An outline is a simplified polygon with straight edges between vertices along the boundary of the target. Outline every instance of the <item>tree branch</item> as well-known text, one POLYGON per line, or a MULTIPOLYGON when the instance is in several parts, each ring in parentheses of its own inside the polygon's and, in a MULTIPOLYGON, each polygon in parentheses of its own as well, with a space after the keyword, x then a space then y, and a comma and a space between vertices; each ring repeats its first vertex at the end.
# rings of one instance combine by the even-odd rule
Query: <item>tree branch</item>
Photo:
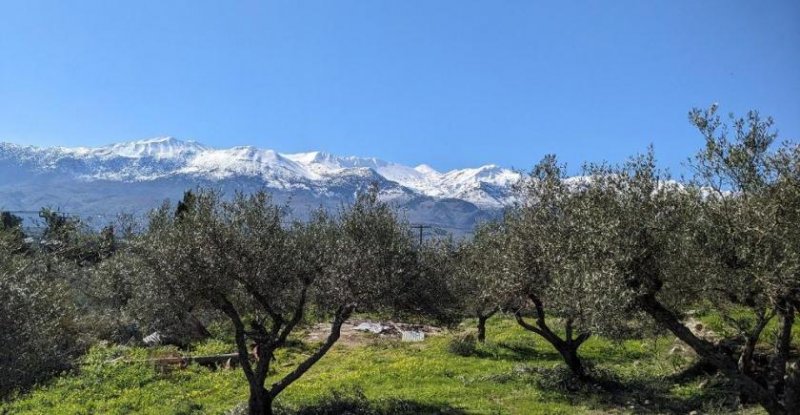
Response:
POLYGON ((573 342, 573 343, 576 347, 576 348, 586 341, 587 340, 592 336, 592 332, 590 331, 586 331, 588 332, 583 332, 579 334, 573 342))
POLYGON ((255 374, 249 360, 249 354, 246 343, 245 336, 245 328, 240 315, 231 302, 225 297, 221 295, 215 299, 216 306, 230 318, 234 325, 235 331, 235 340, 240 361, 243 370, 251 386, 256 382, 255 374))
POLYGON ((295 310, 291 319, 280 332, 275 343, 278 347, 284 344, 290 333, 301 320, 302 319, 307 297, 308 283, 302 288, 300 297, 295 306, 295 310))
POLYGON ((550 330, 546 323, 545 318, 544 306, 541 300, 538 296, 529 293, 528 297, 534 304, 536 310, 537 316, 537 325, 544 330, 549 331, 550 330))
POLYGON ((514 316, 518 324, 525 329, 533 332, 545 338, 545 334, 538 328, 525 321, 521 314, 520 315, 521 310, 517 310, 514 314, 514 316))
POLYGON ((343 324, 349 317, 355 308, 356 304, 347 304, 342 306, 337 310, 330 334, 323 345, 315 352, 305 360, 293 371, 288 374, 279 381, 273 384, 267 393, 273 398, 283 391, 287 387, 292 383, 298 379, 318 361, 325 355, 340 337, 341 328, 343 324))
POLYGON ((566 342, 571 343, 573 339, 573 320, 572 318, 568 318, 569 319, 566 319, 565 328, 566 342))
POLYGON ((478 312, 478 317, 484 319, 488 319, 495 315, 499 310, 501 308, 497 307, 495 307, 485 314, 479 313, 478 312))

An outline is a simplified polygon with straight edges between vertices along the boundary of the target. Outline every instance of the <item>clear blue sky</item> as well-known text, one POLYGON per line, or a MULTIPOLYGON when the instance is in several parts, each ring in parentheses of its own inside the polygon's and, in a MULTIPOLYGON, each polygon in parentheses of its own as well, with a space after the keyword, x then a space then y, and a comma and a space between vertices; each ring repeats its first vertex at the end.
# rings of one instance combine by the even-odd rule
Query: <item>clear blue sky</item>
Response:
POLYGON ((411 1, 215 1, 1 0, 0 5, 0 140, 39 145, 95 145, 167 134, 216 146, 253 145, 289 152, 320 149, 344 155, 375 156, 412 165, 425 162, 442 169, 493 163, 527 169, 545 153, 554 152, 573 166, 587 159, 617 161, 654 143, 661 163, 679 174, 681 162, 701 145, 698 136, 686 122, 689 108, 719 102, 722 110, 740 113, 753 108, 774 116, 784 138, 800 138, 800 1, 776 1, 411 1))

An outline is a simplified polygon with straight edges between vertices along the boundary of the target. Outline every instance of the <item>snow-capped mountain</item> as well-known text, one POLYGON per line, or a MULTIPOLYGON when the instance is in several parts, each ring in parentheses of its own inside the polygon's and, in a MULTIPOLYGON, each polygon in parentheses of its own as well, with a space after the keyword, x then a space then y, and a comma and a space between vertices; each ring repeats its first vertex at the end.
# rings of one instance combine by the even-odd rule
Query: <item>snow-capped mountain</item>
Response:
POLYGON ((264 187, 270 189, 279 201, 287 201, 298 214, 320 206, 336 208, 352 200, 358 192, 375 183, 379 185, 381 197, 404 211, 409 220, 436 224, 446 228, 466 230, 479 220, 495 214, 513 201, 511 187, 521 176, 516 172, 493 165, 442 172, 425 165, 411 167, 374 158, 344 157, 322 152, 286 154, 248 146, 223 149, 212 148, 193 141, 182 141, 169 136, 92 148, 41 148, 0 142, 0 210, 34 210, 44 206, 58 207, 81 214, 109 214, 121 211, 138 212, 152 208, 165 199, 179 197, 184 190, 199 186, 208 186, 229 190, 251 190, 264 187))

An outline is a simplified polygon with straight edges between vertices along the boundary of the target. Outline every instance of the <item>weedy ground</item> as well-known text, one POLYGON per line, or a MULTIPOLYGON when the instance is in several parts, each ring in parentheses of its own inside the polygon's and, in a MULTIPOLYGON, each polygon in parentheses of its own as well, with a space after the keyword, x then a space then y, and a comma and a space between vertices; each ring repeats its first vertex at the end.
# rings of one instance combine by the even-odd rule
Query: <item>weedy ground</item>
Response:
MULTIPOLYGON (((594 335, 580 350, 599 383, 586 385, 575 381, 564 368, 556 352, 538 337, 521 329, 512 319, 499 317, 489 321, 487 344, 473 345, 465 333, 471 330, 470 322, 419 343, 407 343, 366 334, 363 343, 338 345, 304 376, 281 395, 278 402, 283 414, 334 414, 346 409, 355 414, 425 413, 460 414, 551 414, 704 413, 762 414, 759 408, 740 406, 733 388, 722 378, 699 369, 691 352, 682 351, 672 336, 658 336, 614 342, 594 335)), ((118 361, 143 359, 179 353, 173 348, 146 349, 135 347, 97 345, 85 356, 77 369, 0 405, 0 414, 242 414, 242 404, 247 398, 247 386, 240 368, 208 368, 195 365, 180 369, 160 368, 150 364, 131 364, 118 361)), ((274 377, 287 372, 315 347, 298 335, 292 347, 276 356, 274 377)), ((186 354, 201 355, 232 352, 231 343, 217 338, 196 345, 186 354)), ((721 324, 715 316, 708 315, 708 325, 721 324)))

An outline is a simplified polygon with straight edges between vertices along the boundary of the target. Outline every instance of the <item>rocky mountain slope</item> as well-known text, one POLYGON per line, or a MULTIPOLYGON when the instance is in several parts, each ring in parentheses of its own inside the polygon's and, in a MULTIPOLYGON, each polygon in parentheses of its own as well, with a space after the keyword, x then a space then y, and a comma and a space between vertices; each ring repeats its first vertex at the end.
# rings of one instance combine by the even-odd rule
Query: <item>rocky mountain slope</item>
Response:
POLYGON ((176 200, 185 190, 202 186, 213 187, 227 193, 268 188, 278 202, 289 204, 295 216, 301 217, 319 206, 334 210, 354 200, 354 196, 376 182, 380 189, 380 197, 396 206, 409 221, 434 225, 442 231, 461 233, 469 232, 476 222, 498 215, 502 208, 513 202, 512 186, 519 178, 519 173, 493 165, 441 172, 426 165, 411 167, 372 158, 344 157, 322 152, 283 154, 272 150, 247 147, 216 149, 195 142, 164 137, 93 148, 41 148, 0 142, 0 210, 33 211, 46 206, 102 222, 120 212, 142 214, 167 199, 176 200))

